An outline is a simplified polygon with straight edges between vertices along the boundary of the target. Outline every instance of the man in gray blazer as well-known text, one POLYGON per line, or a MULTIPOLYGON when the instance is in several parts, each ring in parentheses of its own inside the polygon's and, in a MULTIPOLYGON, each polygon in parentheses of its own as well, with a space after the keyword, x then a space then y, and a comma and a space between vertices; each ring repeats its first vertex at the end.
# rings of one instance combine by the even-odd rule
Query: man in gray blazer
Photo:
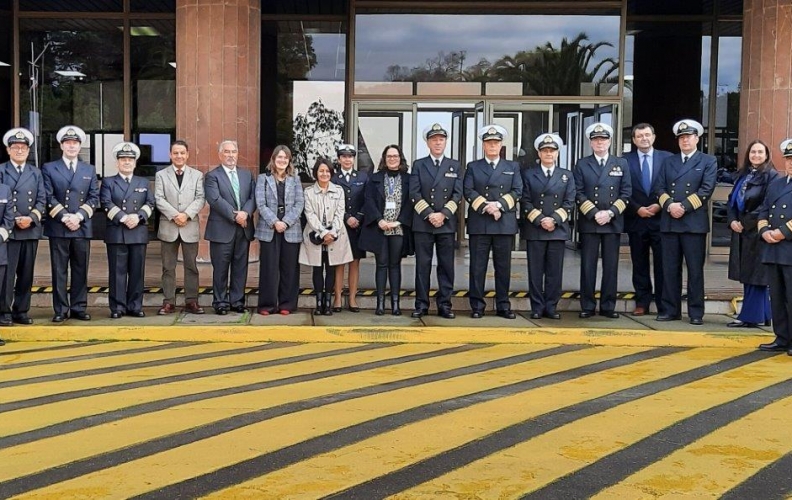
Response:
POLYGON ((188 313, 203 314, 204 310, 198 305, 198 294, 199 274, 197 266, 198 243, 200 234, 198 214, 205 204, 203 173, 186 165, 189 155, 188 144, 182 140, 175 140, 171 146, 170 153, 172 165, 157 172, 155 179, 155 204, 160 213, 158 235, 161 245, 162 267, 163 304, 157 314, 164 315, 175 313, 175 276, 178 252, 180 246, 183 254, 185 282, 185 309, 188 313))
POLYGON ((252 216, 256 208, 255 199, 255 180, 249 170, 237 167, 238 145, 234 140, 223 140, 218 149, 221 165, 208 172, 205 177, 205 192, 210 211, 204 237, 210 242, 210 256, 213 266, 213 308, 218 315, 226 315, 230 310, 241 313, 246 311, 244 295, 248 269, 249 246, 254 236, 252 216))

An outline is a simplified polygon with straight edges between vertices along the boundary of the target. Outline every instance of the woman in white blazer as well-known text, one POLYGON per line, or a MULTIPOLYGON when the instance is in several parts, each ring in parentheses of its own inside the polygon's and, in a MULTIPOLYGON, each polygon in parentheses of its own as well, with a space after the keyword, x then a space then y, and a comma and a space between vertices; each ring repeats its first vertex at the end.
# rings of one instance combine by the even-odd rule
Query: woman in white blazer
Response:
POLYGON ((331 182, 332 167, 328 159, 318 157, 312 171, 316 182, 304 191, 305 213, 307 224, 303 231, 303 239, 299 255, 299 263, 313 267, 313 286, 315 291, 317 304, 314 314, 321 315, 332 315, 331 301, 335 278, 335 266, 353 261, 353 256, 343 220, 345 208, 345 197, 343 189, 331 182))

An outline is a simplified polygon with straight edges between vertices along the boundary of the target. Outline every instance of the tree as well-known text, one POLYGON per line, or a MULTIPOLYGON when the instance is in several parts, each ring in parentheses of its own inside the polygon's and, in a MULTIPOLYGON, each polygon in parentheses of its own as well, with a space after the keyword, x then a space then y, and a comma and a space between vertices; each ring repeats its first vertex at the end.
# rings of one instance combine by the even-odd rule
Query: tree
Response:
POLYGON ((298 114, 293 123, 293 139, 292 144, 293 162, 298 172, 308 179, 312 178, 310 170, 317 157, 323 156, 329 158, 334 156, 335 146, 341 142, 344 126, 343 113, 328 108, 322 103, 321 98, 311 104, 305 114, 298 114))

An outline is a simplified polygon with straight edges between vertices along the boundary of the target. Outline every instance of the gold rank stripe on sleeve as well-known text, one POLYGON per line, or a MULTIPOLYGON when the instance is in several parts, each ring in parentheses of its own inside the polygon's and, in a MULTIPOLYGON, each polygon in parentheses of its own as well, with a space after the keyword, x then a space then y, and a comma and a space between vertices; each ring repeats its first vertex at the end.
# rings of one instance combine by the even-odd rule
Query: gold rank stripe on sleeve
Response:
POLYGON ((792 221, 790 221, 786 223, 786 227, 791 233, 792 231, 792 221))
POLYGON ((93 208, 86 204, 84 204, 80 206, 80 209, 84 210, 89 218, 91 218, 92 217, 94 212, 93 209, 93 208))
POLYGON ((58 204, 51 209, 49 213, 49 216, 54 218, 57 214, 61 212, 65 208, 60 204, 58 204))
POLYGON ((420 214, 421 213, 425 210, 431 207, 429 205, 426 201, 422 199, 416 203, 414 208, 416 212, 420 214))
POLYGON ((568 219, 568 215, 567 211, 563 208, 559 208, 555 210, 555 213, 558 214, 561 219, 562 222, 566 222, 568 219))
POLYGON ((141 211, 145 213, 147 218, 151 217, 152 213, 152 209, 147 205, 144 205, 141 209, 141 211))
POLYGON ((42 218, 42 216, 41 212, 36 209, 32 209, 34 210, 31 210, 30 214, 35 216, 38 220, 40 222, 42 218))
POLYGON ((760 220, 759 220, 757 224, 757 229, 760 231, 764 228, 769 226, 769 224, 768 220, 764 219, 760 220))
POLYGON ((472 201, 471 205, 474 210, 478 212, 480 208, 487 201, 483 196, 479 196, 474 200, 472 201))
POLYGON ((703 205, 702 201, 696 193, 689 195, 687 198, 688 200, 691 204, 694 209, 698 209, 702 207, 703 205))
POLYGON ((624 201, 622 200, 617 200, 614 204, 615 208, 616 207, 620 214, 623 213, 626 209, 626 205, 624 201))
POLYGON ((444 207, 450 211, 451 213, 455 213, 458 207, 457 203, 452 200, 449 200, 449 201, 445 203, 444 207))
POLYGON ((532 223, 540 216, 543 214, 537 209, 533 209, 532 211, 527 214, 527 219, 532 223))
POLYGON ((7 229, 0 227, 0 241, 1 241, 5 242, 8 238, 9 237, 9 233, 7 229))
POLYGON ((507 194, 503 196, 504 201, 505 201, 508 208, 510 210, 514 207, 516 203, 514 199, 511 194, 507 194))
POLYGON ((117 207, 113 207, 112 209, 107 212, 107 218, 111 220, 113 220, 117 214, 121 212, 121 209, 117 207))
POLYGON ((665 193, 663 193, 659 198, 659 203, 662 207, 667 201, 671 200, 671 196, 665 193))
POLYGON ((580 206, 580 211, 585 215, 596 208, 595 205, 589 200, 584 201, 580 206))

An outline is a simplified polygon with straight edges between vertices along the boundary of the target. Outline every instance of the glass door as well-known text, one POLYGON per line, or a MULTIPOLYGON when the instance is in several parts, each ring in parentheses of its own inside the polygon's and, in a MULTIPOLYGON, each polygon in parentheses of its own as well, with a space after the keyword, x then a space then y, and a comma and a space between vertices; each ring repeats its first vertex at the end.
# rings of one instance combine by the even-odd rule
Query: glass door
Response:
POLYGON ((383 151, 388 145, 395 144, 401 148, 409 166, 415 160, 416 122, 415 103, 405 102, 354 102, 353 106, 352 133, 351 137, 355 138, 358 152, 357 164, 360 170, 372 172, 377 169, 383 151))

